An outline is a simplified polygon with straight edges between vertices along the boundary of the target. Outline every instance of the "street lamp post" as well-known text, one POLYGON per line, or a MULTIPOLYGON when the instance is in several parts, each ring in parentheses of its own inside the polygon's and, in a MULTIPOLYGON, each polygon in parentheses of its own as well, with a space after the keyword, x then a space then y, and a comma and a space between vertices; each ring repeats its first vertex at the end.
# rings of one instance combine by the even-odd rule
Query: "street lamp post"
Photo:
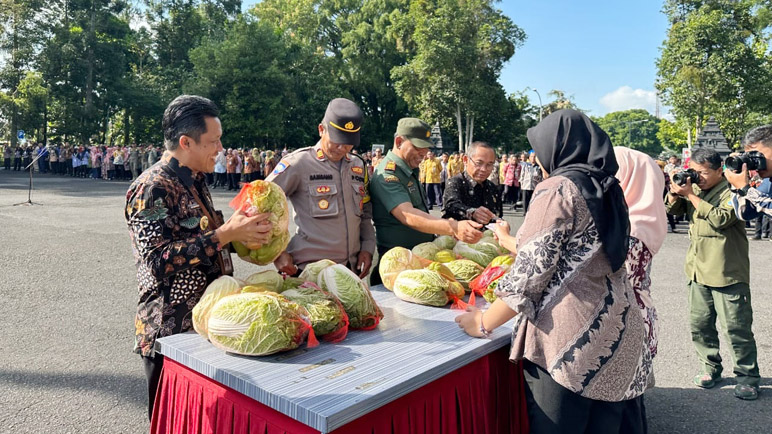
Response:
POLYGON ((539 119, 540 123, 542 119, 543 107, 543 106, 540 94, 539 93, 536 89, 531 89, 537 94, 539 101, 539 119))
POLYGON ((647 122, 650 120, 648 119, 641 119, 643 120, 631 121, 626 121, 626 123, 628 127, 628 145, 632 147, 632 132, 631 125, 634 124, 647 122))

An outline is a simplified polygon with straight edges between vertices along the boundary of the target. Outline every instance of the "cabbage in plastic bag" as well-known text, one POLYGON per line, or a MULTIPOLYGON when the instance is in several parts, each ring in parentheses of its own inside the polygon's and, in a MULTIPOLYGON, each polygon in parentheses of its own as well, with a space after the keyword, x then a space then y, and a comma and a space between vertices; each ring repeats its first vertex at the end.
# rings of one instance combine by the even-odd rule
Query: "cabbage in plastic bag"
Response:
POLYGON ((275 292, 280 292, 284 281, 283 277, 277 271, 271 270, 267 270, 254 273, 245 279, 244 283, 249 286, 261 287, 268 291, 275 292))
POLYGON ((227 275, 223 275, 209 284, 201 298, 192 310, 192 319, 194 330, 203 337, 208 338, 208 320, 210 312, 216 303, 223 298, 234 294, 238 294, 241 290, 242 283, 232 277, 227 275))
POLYGON ((456 257, 452 250, 440 250, 435 256, 435 261, 442 263, 447 263, 452 261, 456 259, 456 257))
POLYGON ((454 253, 464 258, 471 260, 484 267, 488 265, 495 257, 499 255, 499 249, 495 245, 488 243, 484 243, 468 244, 459 240, 454 249, 454 253))
POLYGON ((468 289, 470 282, 482 272, 484 268, 475 262, 467 259, 463 259, 459 260, 455 260, 447 263, 445 265, 453 274, 458 282, 468 289))
POLYGON ((383 284, 387 289, 392 290, 394 282, 400 272, 405 270, 420 269, 424 266, 421 260, 408 249, 401 247, 394 247, 388 251, 380 258, 379 269, 379 273, 383 284))
POLYGON ((447 235, 443 235, 433 239, 433 243, 443 250, 451 250, 455 247, 456 239, 451 236, 447 235))
POLYGON ((355 274, 343 265, 337 264, 324 269, 319 277, 321 288, 335 296, 342 304, 349 317, 349 324, 351 329, 361 329, 368 330, 376 327, 383 317, 383 313, 377 305, 365 283, 355 274))
POLYGON ((438 272, 428 269, 423 269, 419 270, 405 270, 400 273, 394 283, 394 294, 402 300, 418 304, 441 307, 446 305, 449 301, 447 291, 448 283, 438 272))
POLYGON ((232 243, 237 253, 242 259, 261 265, 265 265, 271 263, 286 249, 290 239, 288 230, 289 218, 289 210, 286 196, 279 186, 272 182, 256 180, 244 186, 238 195, 230 202, 230 206, 235 210, 243 209, 249 215, 267 212, 271 213, 270 220, 272 224, 271 237, 268 243, 262 246, 245 244, 236 241, 232 243))
POLYGON ((412 253, 420 257, 431 261, 435 261, 435 255, 441 250, 438 246, 432 242, 427 242, 416 245, 412 250, 412 253))
POLYGON ((483 296, 488 303, 493 303, 497 297, 495 296, 494 292, 498 285, 500 279, 510 270, 514 263, 515 259, 512 255, 503 255, 494 258, 481 274, 471 281, 469 286, 472 291, 469 301, 470 304, 475 304, 475 294, 483 296))
POLYGON ((217 347, 229 352, 244 355, 267 355, 282 351, 291 350, 300 346, 308 334, 308 347, 315 346, 317 343, 305 308, 294 302, 288 300, 279 294, 267 292, 245 293, 228 296, 217 302, 211 311, 208 324, 210 341, 217 347))
POLYGON ((346 337, 348 329, 348 317, 342 305, 338 299, 311 282, 304 282, 298 286, 285 290, 281 295, 289 300, 297 303, 304 307, 308 312, 309 316, 315 335, 327 341, 334 342, 342 341, 346 337))
POLYGON ((298 277, 303 280, 313 282, 320 286, 319 275, 321 271, 328 267, 337 264, 333 261, 328 259, 323 259, 321 260, 307 264, 303 271, 302 271, 298 277))

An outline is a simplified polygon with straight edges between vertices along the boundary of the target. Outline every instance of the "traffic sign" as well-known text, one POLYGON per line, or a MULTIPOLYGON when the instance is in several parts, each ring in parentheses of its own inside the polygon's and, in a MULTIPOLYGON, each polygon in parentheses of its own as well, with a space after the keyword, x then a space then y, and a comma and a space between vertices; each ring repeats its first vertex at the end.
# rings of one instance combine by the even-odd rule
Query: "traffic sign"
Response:
POLYGON ((24 130, 18 130, 17 135, 18 139, 20 140, 24 140, 25 136, 25 134, 24 130))

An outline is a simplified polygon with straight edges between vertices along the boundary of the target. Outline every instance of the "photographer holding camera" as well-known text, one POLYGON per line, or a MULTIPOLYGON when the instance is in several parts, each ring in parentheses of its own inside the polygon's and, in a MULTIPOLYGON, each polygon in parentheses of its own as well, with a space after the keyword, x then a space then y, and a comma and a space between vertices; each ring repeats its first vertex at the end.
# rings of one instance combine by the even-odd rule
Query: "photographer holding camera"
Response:
POLYGON ((693 381, 698 387, 711 388, 721 380, 722 365, 716 321, 717 317, 725 327, 732 349, 734 368, 737 384, 734 389, 735 396, 746 401, 758 398, 759 376, 755 338, 751 329, 753 316, 751 307, 749 246, 744 223, 736 215, 730 201, 732 195, 727 181, 722 175, 722 159, 715 150, 700 149, 693 152, 688 171, 675 172, 668 196, 667 212, 674 215, 686 214, 689 219, 690 244, 685 263, 685 271, 689 280, 690 333, 699 358, 703 365, 702 372, 694 377, 693 381))
POLYGON ((768 193, 750 185, 749 170, 756 170, 761 178, 772 178, 772 125, 764 125, 750 130, 746 135, 743 141, 745 153, 727 158, 725 174, 727 181, 731 184, 733 193, 732 204, 739 218, 746 220, 751 220, 763 213, 772 218, 772 196, 768 193))

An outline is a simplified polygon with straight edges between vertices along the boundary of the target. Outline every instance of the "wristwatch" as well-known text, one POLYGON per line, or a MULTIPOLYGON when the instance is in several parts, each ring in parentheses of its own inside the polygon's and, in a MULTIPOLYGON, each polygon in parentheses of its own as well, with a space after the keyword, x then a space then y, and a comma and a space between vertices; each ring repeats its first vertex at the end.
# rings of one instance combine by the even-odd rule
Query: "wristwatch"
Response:
POLYGON ((466 217, 471 220, 474 213, 476 212, 477 208, 473 207, 466 209, 466 217))
POLYGON ((734 189, 733 192, 742 197, 746 196, 750 188, 750 186, 751 185, 747 184, 745 186, 739 189, 734 189))

